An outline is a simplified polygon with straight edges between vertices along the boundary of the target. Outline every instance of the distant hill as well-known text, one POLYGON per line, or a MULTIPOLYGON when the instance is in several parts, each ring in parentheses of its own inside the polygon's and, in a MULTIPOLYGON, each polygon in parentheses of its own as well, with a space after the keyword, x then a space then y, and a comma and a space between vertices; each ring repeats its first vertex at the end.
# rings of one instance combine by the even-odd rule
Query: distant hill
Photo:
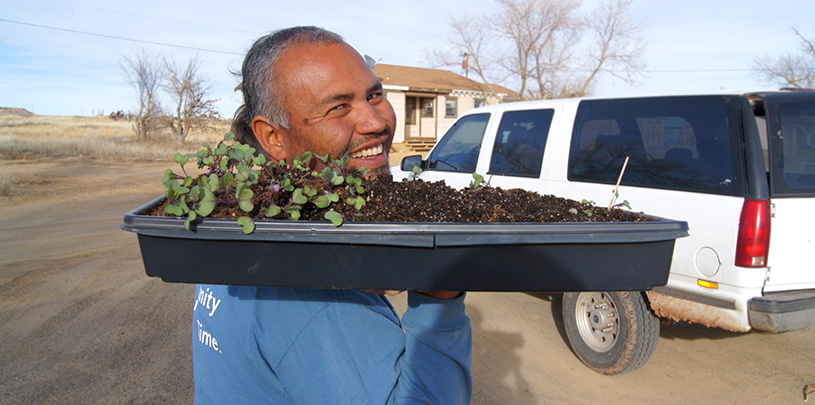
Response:
POLYGON ((34 114, 25 109, 21 108, 4 107, 0 107, 0 115, 13 115, 26 116, 30 116, 34 115, 34 114))

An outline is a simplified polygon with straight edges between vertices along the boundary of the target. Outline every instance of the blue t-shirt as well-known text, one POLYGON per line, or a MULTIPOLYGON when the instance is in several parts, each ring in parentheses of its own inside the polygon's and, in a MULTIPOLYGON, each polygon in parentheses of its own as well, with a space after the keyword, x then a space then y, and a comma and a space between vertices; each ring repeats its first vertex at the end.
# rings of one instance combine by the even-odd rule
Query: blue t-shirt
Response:
POLYGON ((198 285, 196 292, 193 320, 193 353, 196 403, 353 404, 420 403, 448 404, 469 403, 472 395, 471 360, 472 334, 469 320, 464 311, 464 296, 450 300, 440 300, 412 292, 408 293, 408 308, 401 321, 386 297, 355 290, 324 290, 198 285))

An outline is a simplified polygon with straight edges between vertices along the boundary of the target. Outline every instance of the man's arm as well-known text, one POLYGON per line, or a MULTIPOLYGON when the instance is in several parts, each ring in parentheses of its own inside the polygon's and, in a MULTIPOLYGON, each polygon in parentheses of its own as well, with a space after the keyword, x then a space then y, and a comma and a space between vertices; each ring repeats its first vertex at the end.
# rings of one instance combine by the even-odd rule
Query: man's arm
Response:
POLYGON ((449 293, 456 298, 448 299, 434 298, 426 294, 410 292, 408 298, 408 309, 402 318, 402 324, 407 334, 404 354, 400 360, 402 372, 390 402, 399 403, 469 404, 472 397, 471 357, 472 353, 472 331, 470 321, 464 310, 465 293, 449 293))

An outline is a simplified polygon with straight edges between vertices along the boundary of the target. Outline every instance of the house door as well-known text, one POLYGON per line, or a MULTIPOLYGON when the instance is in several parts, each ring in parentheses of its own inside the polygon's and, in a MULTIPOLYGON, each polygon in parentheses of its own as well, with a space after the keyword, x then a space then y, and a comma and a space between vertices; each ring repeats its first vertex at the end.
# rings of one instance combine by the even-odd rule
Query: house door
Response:
POLYGON ((407 96, 405 100, 405 139, 418 137, 436 138, 435 97, 407 96))

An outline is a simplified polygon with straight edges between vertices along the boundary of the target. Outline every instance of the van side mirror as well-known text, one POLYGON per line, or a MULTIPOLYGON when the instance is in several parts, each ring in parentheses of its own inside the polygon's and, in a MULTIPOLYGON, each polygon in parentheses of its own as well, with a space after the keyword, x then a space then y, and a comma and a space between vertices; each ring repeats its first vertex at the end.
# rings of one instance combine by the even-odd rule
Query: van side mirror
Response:
POLYGON ((413 171, 414 167, 418 167, 422 170, 426 169, 425 168, 425 163, 422 159, 421 155, 414 155, 408 156, 403 158, 401 162, 400 169, 403 171, 413 171))

